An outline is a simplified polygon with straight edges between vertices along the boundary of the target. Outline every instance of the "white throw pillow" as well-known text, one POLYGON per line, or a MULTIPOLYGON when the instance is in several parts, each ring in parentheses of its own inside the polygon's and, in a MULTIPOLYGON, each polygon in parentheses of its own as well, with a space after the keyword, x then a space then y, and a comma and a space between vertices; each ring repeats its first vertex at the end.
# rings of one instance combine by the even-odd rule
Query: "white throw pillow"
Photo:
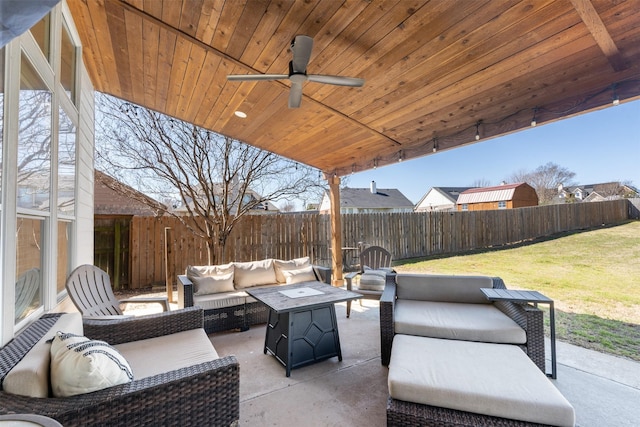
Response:
POLYGON ((293 284, 302 282, 313 281, 317 280, 312 266, 308 266, 299 269, 283 270, 282 272, 287 284, 293 284))
POLYGON ((71 396, 90 392, 133 381, 133 373, 128 363, 118 351, 104 341, 91 340, 86 337, 69 333, 57 332, 52 342, 51 349, 51 383, 54 396, 59 397, 71 396))
POLYGON ((275 272, 273 264, 273 259, 266 259, 261 261, 243 262, 234 262, 235 274, 234 281, 236 290, 254 286, 263 285, 271 285, 277 283, 275 272))
POLYGON ((235 291, 233 280, 234 280, 234 266, 230 264, 215 266, 188 266, 186 270, 187 277, 191 280, 194 285, 194 295, 203 295, 226 292, 231 292, 235 291))
POLYGON ((274 259, 274 263, 276 278, 278 283, 285 283, 286 279, 283 274, 283 271, 290 270, 294 270, 309 266, 311 265, 309 257, 303 257, 301 258, 297 258, 290 260, 282 260, 274 259))
POLYGON ((235 291, 233 282, 234 276, 234 272, 226 274, 221 274, 203 277, 192 277, 191 280, 195 286, 195 290, 194 295, 203 295, 226 292, 231 292, 235 291))

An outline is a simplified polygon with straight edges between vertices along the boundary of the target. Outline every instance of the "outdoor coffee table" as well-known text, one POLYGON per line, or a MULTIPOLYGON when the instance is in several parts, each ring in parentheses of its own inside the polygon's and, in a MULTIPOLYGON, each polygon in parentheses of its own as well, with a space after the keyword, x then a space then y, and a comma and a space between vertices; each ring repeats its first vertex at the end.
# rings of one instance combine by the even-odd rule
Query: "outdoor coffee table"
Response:
POLYGON ((554 301, 546 296, 537 291, 532 291, 494 288, 482 288, 481 290, 489 301, 507 301, 523 303, 532 303, 537 307, 538 304, 549 304, 550 326, 551 359, 552 371, 549 376, 554 379, 557 379, 556 358, 555 324, 554 301))
POLYGON ((340 362, 342 358, 334 303, 361 298, 359 294, 334 287, 325 283, 313 281, 294 284, 251 289, 246 289, 247 293, 270 308, 269 318, 266 330, 264 353, 269 352, 286 367, 286 377, 290 376, 291 369, 310 364, 336 356, 340 362))

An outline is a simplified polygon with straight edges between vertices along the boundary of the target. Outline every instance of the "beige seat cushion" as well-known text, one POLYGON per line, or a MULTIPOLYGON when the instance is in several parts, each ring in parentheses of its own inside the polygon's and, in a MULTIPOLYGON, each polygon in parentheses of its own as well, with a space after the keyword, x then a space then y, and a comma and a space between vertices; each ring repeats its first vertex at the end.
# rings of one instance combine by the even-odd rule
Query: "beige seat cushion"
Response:
POLYGON ((198 306, 206 310, 225 308, 233 306, 243 306, 248 296, 247 292, 241 291, 234 291, 232 292, 217 293, 202 295, 194 295, 194 306, 198 306))
POLYGON ((133 371, 136 380, 214 360, 219 358, 217 352, 203 329, 193 329, 173 334, 143 340, 119 344, 114 346, 127 361, 133 371), (153 358, 148 355, 155 355, 153 358))
POLYGON ((2 383, 3 390, 9 393, 25 396, 45 398, 49 396, 50 368, 50 350, 51 344, 46 342, 54 337, 57 331, 67 332, 82 335, 83 331, 82 318, 80 313, 68 313, 61 316, 51 328, 32 348, 25 356, 7 375, 2 383))
POLYGON ((389 394, 395 399, 516 420, 561 426, 574 426, 575 416, 573 407, 519 347, 507 345, 396 335, 394 339, 388 378, 389 394))
POLYGON ((476 304, 405 300, 397 300, 394 313, 395 327, 395 333, 400 334, 473 341, 515 344, 526 344, 526 333, 519 325, 492 304, 476 304))
POLYGON ((360 277, 359 282, 358 288, 364 290, 380 291, 384 291, 386 280, 387 270, 376 270, 365 267, 364 272, 360 277))

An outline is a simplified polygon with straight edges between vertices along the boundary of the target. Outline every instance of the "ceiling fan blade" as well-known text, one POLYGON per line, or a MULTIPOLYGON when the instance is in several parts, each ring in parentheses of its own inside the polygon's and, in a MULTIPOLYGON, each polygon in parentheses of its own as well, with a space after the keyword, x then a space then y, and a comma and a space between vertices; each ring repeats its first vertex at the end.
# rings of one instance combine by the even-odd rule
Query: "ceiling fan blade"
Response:
POLYGON ((344 86, 357 87, 362 87, 366 81, 364 79, 351 77, 338 76, 328 75, 308 75, 306 80, 313 82, 344 86))
POLYGON ((302 83, 292 82, 289 96, 288 105, 289 108, 299 108, 301 103, 302 97, 302 83))
POLYGON ((255 81, 276 80, 287 79, 290 77, 286 74, 258 74, 256 75, 227 75, 227 80, 232 81, 255 81))
POLYGON ((292 42, 291 49, 293 53, 292 68, 293 73, 306 73, 307 66, 309 62, 313 45, 313 40, 311 37, 304 35, 297 35, 292 42))

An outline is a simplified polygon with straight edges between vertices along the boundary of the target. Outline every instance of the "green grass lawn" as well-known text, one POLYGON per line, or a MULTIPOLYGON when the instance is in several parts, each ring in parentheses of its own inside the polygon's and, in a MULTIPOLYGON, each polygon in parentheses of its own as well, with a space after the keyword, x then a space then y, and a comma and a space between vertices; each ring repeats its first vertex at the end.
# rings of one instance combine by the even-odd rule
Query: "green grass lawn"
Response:
POLYGON ((556 330, 558 339, 574 344, 640 361, 640 220, 616 226, 559 235, 524 244, 463 254, 397 262, 395 268, 399 272, 487 275, 502 277, 508 288, 537 290, 555 300, 556 313, 556 330))

